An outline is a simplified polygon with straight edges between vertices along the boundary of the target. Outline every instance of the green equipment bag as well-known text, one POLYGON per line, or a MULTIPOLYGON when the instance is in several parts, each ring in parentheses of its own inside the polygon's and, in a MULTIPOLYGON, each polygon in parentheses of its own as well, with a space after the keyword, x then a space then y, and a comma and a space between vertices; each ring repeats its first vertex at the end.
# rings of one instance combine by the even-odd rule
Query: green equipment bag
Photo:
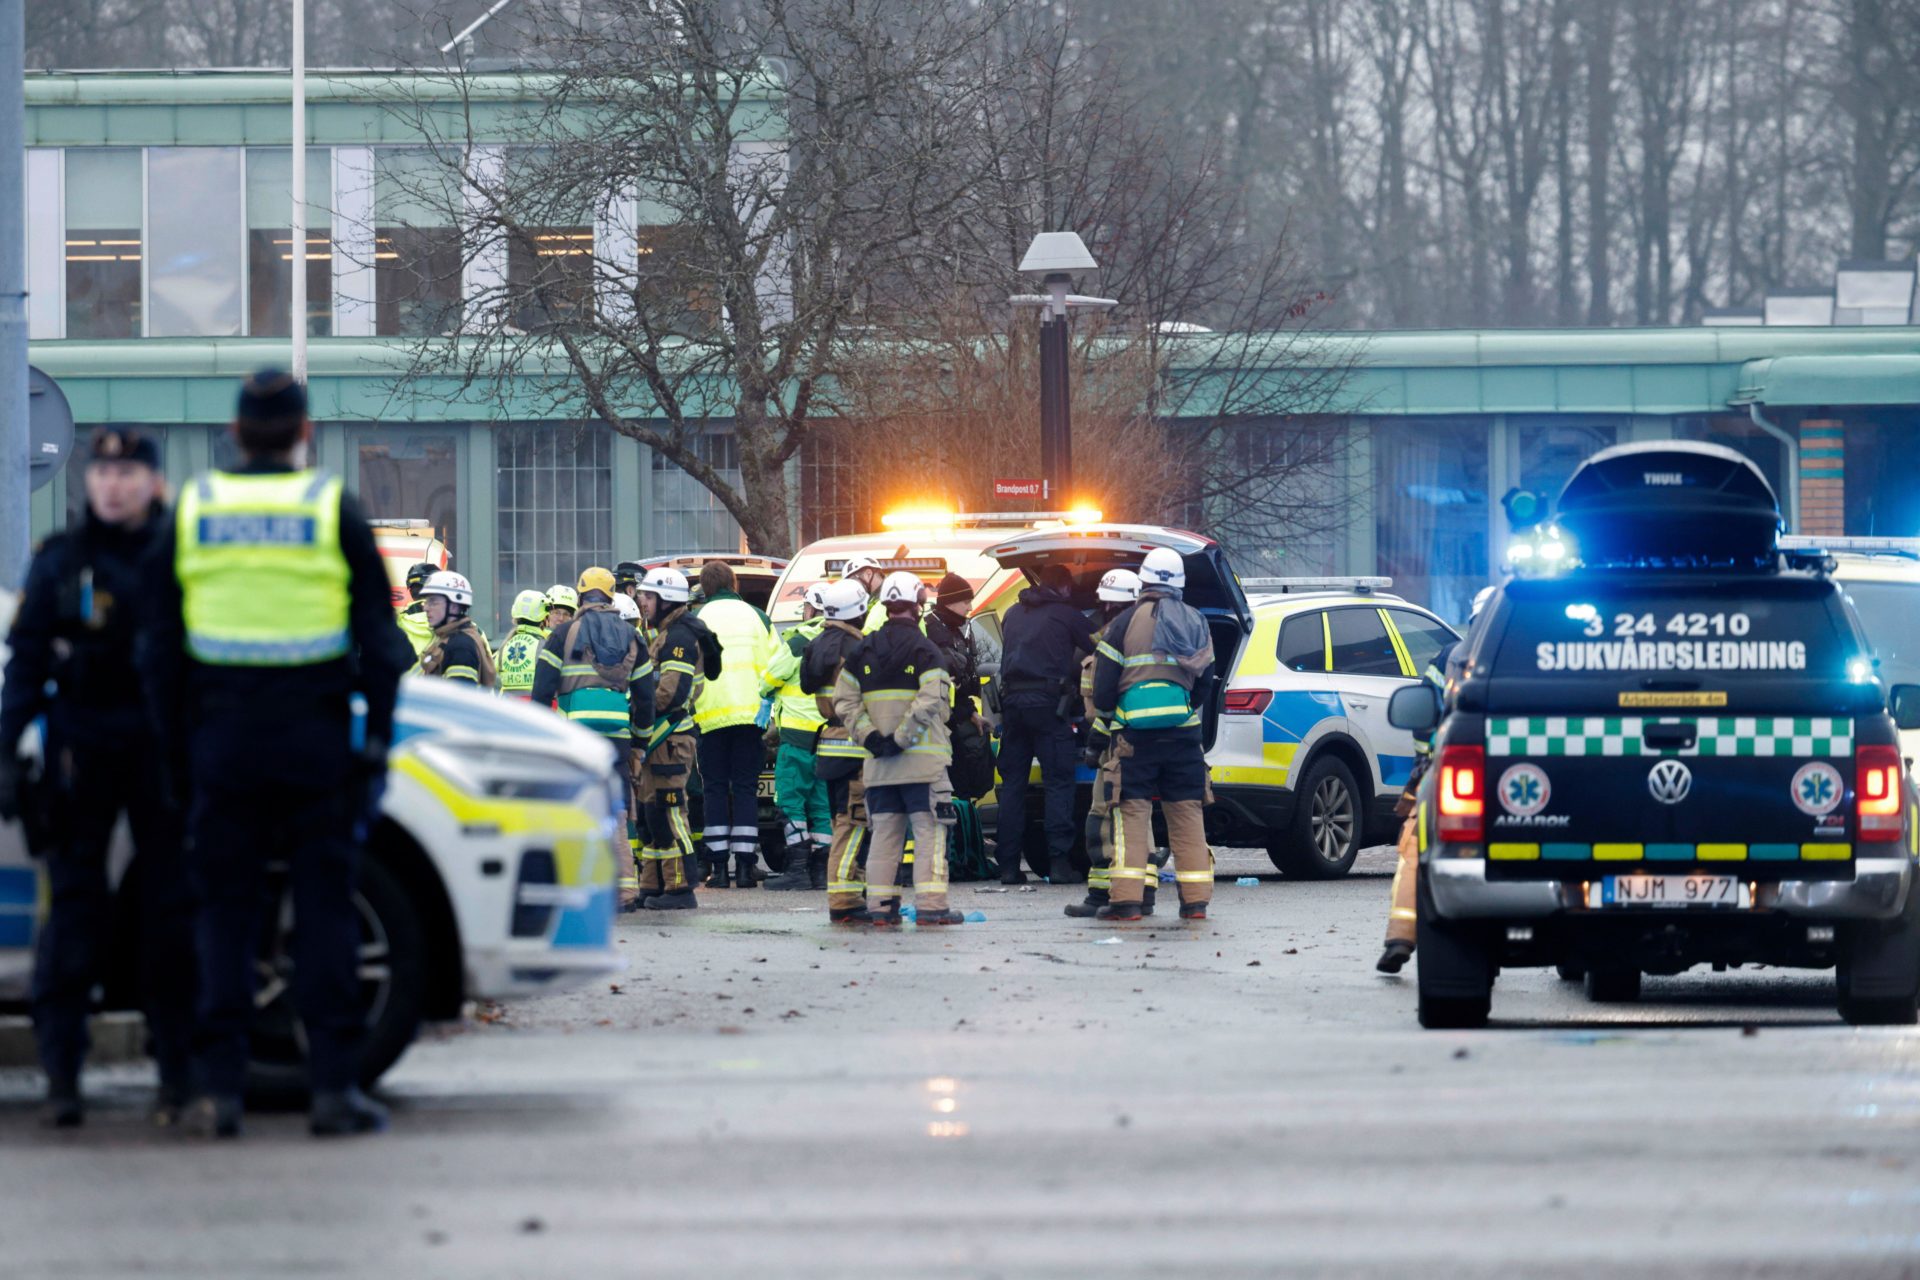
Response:
POLYGON ((1193 723, 1194 717, 1187 690, 1175 682, 1149 680, 1130 686, 1120 694, 1115 720, 1122 727, 1135 730, 1147 730, 1180 728, 1193 723))
POLYGON ((996 878, 997 871, 987 854, 983 835, 974 801, 955 798, 953 802, 957 813, 957 821, 953 827, 948 857, 950 882, 971 881, 996 878))

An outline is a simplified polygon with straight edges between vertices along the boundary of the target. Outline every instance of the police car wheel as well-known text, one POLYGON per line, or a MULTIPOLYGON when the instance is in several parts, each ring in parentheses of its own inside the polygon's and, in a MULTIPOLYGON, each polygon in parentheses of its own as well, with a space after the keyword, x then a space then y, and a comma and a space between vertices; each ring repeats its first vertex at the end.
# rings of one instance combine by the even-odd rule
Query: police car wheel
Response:
MULTIPOLYGON (((425 927, 397 877, 376 856, 363 859, 354 902, 360 925, 359 991, 368 1026, 362 1052, 361 1083, 370 1086, 394 1063, 418 1034, 427 982, 427 955, 425 927)), ((273 935, 261 959, 248 1061, 247 1095, 255 1104, 298 1105, 306 1098, 306 1038, 294 1007, 289 947, 292 918, 290 899, 282 888, 281 907, 273 935)))
POLYGON ((1290 877, 1311 880, 1338 878, 1348 873, 1361 847, 1364 823, 1363 801, 1351 770, 1337 757, 1324 756, 1312 764, 1298 790, 1290 826, 1269 846, 1269 855, 1277 869, 1290 877))
POLYGON ((1887 998, 1853 999, 1842 998, 1838 1003, 1838 1011, 1843 1020, 1852 1026, 1913 1025, 1917 1020, 1916 1001, 1911 998, 1887 998))
POLYGON ((1641 992, 1642 973, 1637 969, 1615 969, 1589 969, 1584 976, 1586 997, 1594 1003, 1630 1003, 1638 1000, 1641 992))

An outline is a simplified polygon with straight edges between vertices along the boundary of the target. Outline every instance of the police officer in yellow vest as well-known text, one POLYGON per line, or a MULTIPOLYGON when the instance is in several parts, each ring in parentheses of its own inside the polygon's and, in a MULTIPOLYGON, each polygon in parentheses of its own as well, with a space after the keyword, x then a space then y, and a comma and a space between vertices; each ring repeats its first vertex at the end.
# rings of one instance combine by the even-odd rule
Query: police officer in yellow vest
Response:
POLYGON ((383 783, 399 680, 412 655, 394 620, 382 558, 359 505, 336 478, 303 465, 312 437, 303 387, 284 372, 264 369, 243 385, 233 432, 245 460, 232 472, 211 472, 188 483, 161 544, 143 669, 165 741, 179 745, 190 786, 190 863, 199 895, 200 998, 196 1072, 203 1093, 186 1116, 191 1129, 225 1138, 239 1134, 261 929, 267 922, 263 891, 268 858, 287 862, 293 917, 293 996, 305 1033, 312 1100, 308 1127, 316 1136, 361 1133, 385 1127, 386 1112, 358 1089, 364 1018, 360 995, 360 924, 354 901, 360 845, 383 783), (364 719, 355 715, 354 694, 365 699, 364 719))
MULTIPOLYGON (((1139 920, 1151 845, 1152 803, 1160 801, 1172 850, 1183 919, 1206 919, 1213 881, 1213 859, 1205 838, 1203 807, 1208 791, 1200 712, 1211 696, 1216 667, 1206 619, 1180 599, 1186 578, 1181 557, 1169 548, 1154 548, 1144 557, 1139 572, 1143 585, 1139 602, 1112 620, 1096 648, 1093 703, 1098 721, 1112 722, 1112 748, 1121 768, 1116 842, 1121 856, 1111 867, 1110 902, 1096 913, 1099 920, 1139 920)), ((1086 755, 1094 762, 1107 750, 1109 733, 1095 727, 1086 755)))
POLYGON ((827 784, 815 774, 815 747, 825 722, 814 697, 801 687, 801 668, 804 652, 825 626, 824 607, 825 583, 817 583, 805 589, 802 622, 782 635, 763 682, 762 696, 773 701, 779 736, 775 770, 776 803, 784 818, 786 853, 785 870, 765 882, 768 890, 825 889, 826 867, 831 837, 831 818, 827 784))
MULTIPOLYGON (((617 776, 625 783, 620 792, 624 808, 635 813, 633 738, 644 735, 651 722, 652 663, 633 628, 613 608, 614 579, 606 568, 591 567, 582 572, 578 585, 579 614, 551 632, 540 654, 531 700, 542 705, 555 705, 569 721, 604 736, 615 751, 617 776)), ((633 874, 622 877, 623 906, 637 906, 641 883, 638 866, 633 874)))
POLYGON ((692 612, 718 640, 723 662, 718 676, 709 680, 693 708, 698 729, 698 756, 704 800, 704 846, 709 868, 708 887, 726 887, 728 854, 735 862, 735 885, 752 889, 756 881, 759 836, 757 786, 765 761, 764 732, 771 722, 772 702, 762 696, 762 680, 776 653, 777 639, 768 616, 738 596, 733 569, 723 561, 711 560, 702 567, 700 578, 703 601, 692 612))
POLYGON ((544 625, 549 609, 546 597, 538 590, 524 590, 517 595, 510 610, 513 630, 506 638, 495 656, 495 666, 501 694, 510 698, 531 700, 540 654, 548 637, 544 625))

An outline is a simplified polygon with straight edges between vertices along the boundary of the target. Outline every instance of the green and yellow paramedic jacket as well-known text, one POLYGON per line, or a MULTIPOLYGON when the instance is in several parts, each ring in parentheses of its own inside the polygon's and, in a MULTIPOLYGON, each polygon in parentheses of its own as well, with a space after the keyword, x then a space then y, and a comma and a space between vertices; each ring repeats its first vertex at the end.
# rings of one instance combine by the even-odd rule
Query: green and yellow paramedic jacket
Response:
POLYGON ((1174 731, 1191 733, 1197 741, 1202 724, 1201 710, 1211 696, 1216 671, 1210 638, 1202 642, 1196 652, 1177 657, 1154 648, 1161 609, 1182 610, 1189 616, 1180 620, 1187 631, 1208 635, 1204 618, 1169 592, 1150 591, 1109 623, 1096 647, 1092 698, 1096 724, 1131 733, 1174 731))
POLYGON ((782 741, 811 752, 820 729, 826 724, 814 696, 804 691, 801 681, 802 660, 808 646, 824 630, 825 618, 814 618, 793 627, 781 637, 762 683, 762 697, 773 697, 782 741))
POLYGON ((766 615, 733 592, 720 592, 700 604, 692 613, 718 638, 722 654, 720 675, 707 681, 694 707, 695 720, 702 732, 756 723, 763 681, 778 648, 778 638, 766 615))
POLYGON ((518 622, 494 657, 500 692, 507 697, 530 700, 542 651, 549 637, 548 632, 542 627, 518 622))
POLYGON ((644 736, 651 723, 651 687, 655 672, 637 633, 606 604, 583 604, 577 617, 550 633, 541 653, 532 694, 533 702, 554 704, 568 720, 618 741, 644 736), (590 638, 598 635, 607 646, 606 652, 596 653, 590 638), (619 660, 605 664, 597 659, 617 654, 619 660))

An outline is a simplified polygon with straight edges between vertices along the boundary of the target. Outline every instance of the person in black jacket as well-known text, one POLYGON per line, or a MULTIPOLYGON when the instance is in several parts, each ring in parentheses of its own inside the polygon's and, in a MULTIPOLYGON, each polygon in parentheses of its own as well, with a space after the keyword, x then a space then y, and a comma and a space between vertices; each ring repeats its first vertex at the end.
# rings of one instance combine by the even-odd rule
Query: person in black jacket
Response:
POLYGON ((1078 755, 1072 724, 1080 705, 1078 686, 1081 657, 1094 651, 1092 624, 1071 602, 1073 578, 1067 566, 1052 563, 1041 570, 1038 586, 1023 590, 1003 621, 1002 714, 998 771, 1001 778, 997 835, 1002 884, 1020 884, 1026 879, 1019 862, 1024 840, 1029 769, 1038 758, 1045 796, 1045 826, 1051 883, 1067 883, 1080 880, 1069 859, 1075 833, 1073 802, 1078 755))
POLYGON ((244 459, 234 470, 204 473, 182 491, 177 517, 162 528, 146 588, 149 610, 141 673, 166 744, 177 752, 175 778, 189 783, 190 870, 200 899, 197 924, 200 983, 195 1065, 200 1096, 185 1118, 188 1128, 211 1137, 239 1136, 261 930, 277 907, 264 892, 268 861, 285 860, 294 916, 292 989, 305 1034, 312 1099, 308 1127, 318 1137, 384 1129, 387 1113, 358 1088, 365 1023, 360 991, 360 920, 354 901, 362 847, 384 780, 400 679, 413 658, 394 618, 383 560, 359 503, 335 477, 303 467, 313 438, 303 386, 282 371, 265 369, 246 380, 232 429, 244 459), (355 694, 364 700, 364 719, 355 714, 355 694))
POLYGON ((87 1053, 91 994, 113 942, 114 914, 108 880, 109 840, 123 811, 129 819, 137 856, 125 880, 136 895, 136 968, 160 1085, 153 1118, 171 1125, 188 1101, 194 979, 191 893, 182 863, 181 817, 160 768, 165 755, 147 717, 135 662, 135 608, 145 588, 141 575, 157 530, 166 523, 158 444, 149 436, 103 427, 91 439, 85 471, 87 510, 73 529, 50 537, 35 553, 9 639, 11 649, 0 705, 0 814, 20 817, 22 767, 15 750, 31 721, 45 715, 44 772, 34 805, 49 821, 34 824, 33 853, 46 858, 51 904, 39 937, 32 991, 34 1026, 48 1085, 48 1121, 61 1128, 83 1123, 79 1073, 87 1053))

